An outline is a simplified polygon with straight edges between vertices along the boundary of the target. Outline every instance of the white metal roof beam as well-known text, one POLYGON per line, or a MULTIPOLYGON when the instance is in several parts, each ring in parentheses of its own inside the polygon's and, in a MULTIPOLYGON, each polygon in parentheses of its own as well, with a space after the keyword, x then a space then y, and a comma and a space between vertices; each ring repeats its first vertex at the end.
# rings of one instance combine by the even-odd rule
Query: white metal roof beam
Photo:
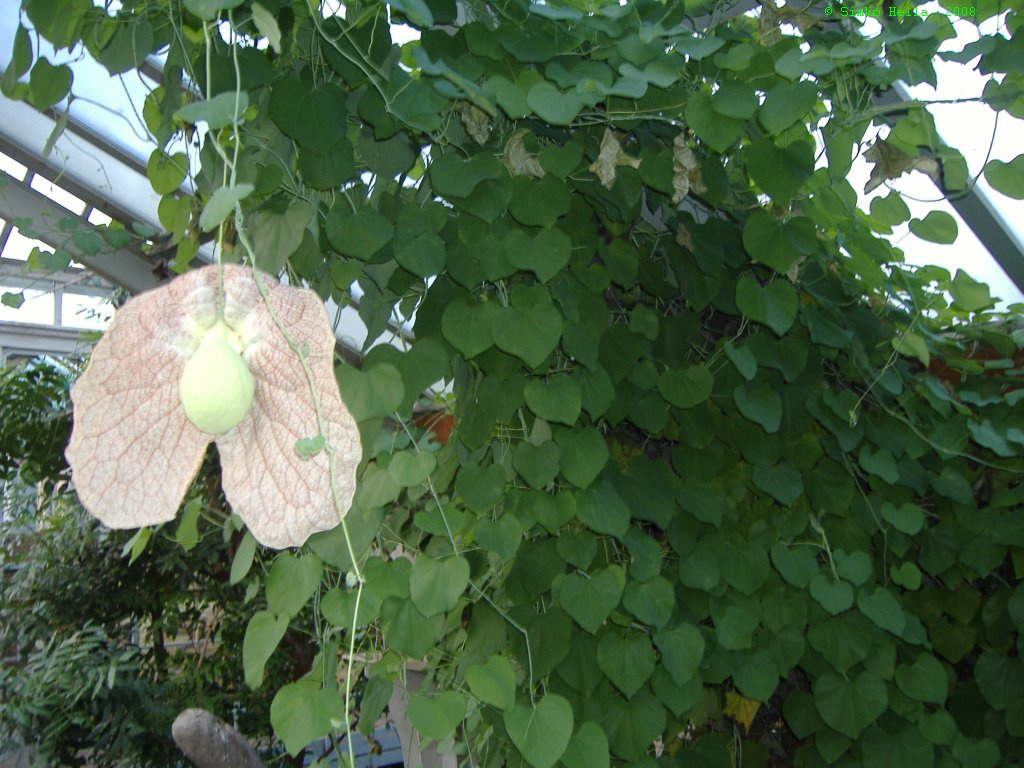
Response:
POLYGON ((83 199, 98 209, 108 212, 102 201, 108 201, 120 214, 114 218, 144 223, 157 230, 161 229, 157 211, 160 198, 152 188, 144 172, 140 173, 135 163, 100 146, 95 135, 70 123, 48 154, 43 152, 56 124, 53 118, 36 110, 23 102, 13 101, 0 96, 4 119, 0 121, 0 143, 20 150, 15 158, 33 170, 47 169, 46 175, 62 187, 69 181, 76 187, 72 192, 84 191, 83 199))
MULTIPOLYGON (((96 256, 91 256, 81 251, 71 239, 58 236, 39 227, 38 232, 40 240, 55 248, 60 247, 70 253, 74 260, 82 264, 102 278, 115 285, 120 285, 133 294, 157 286, 161 281, 161 265, 153 263, 139 254, 126 249, 104 252, 96 256)), ((16 219, 29 219, 36 222, 49 220, 55 222, 72 215, 74 215, 45 196, 5 173, 1 172, 0 178, 6 182, 0 195, 0 217, 10 221, 16 219)), ((81 219, 83 229, 95 232, 99 229, 81 219)))

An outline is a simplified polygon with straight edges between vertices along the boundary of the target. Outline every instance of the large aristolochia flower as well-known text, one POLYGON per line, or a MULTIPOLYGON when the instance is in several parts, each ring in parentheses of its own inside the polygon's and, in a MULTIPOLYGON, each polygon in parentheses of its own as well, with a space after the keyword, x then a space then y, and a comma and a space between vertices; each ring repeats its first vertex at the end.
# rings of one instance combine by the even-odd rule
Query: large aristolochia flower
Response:
POLYGON ((266 302, 249 268, 224 265, 222 302, 217 267, 200 268, 129 301, 119 310, 71 392, 74 408, 74 425, 67 453, 77 494, 88 511, 112 528, 133 528, 172 520, 211 440, 217 442, 226 498, 260 543, 277 548, 300 545, 314 532, 333 528, 351 503, 361 451, 357 426, 340 398, 333 370, 334 338, 322 301, 311 291, 281 285, 265 274, 266 302), (297 452, 297 442, 320 434, 314 397, 299 357, 289 340, 306 354, 323 423, 323 436, 335 452, 334 489, 328 451, 297 452))

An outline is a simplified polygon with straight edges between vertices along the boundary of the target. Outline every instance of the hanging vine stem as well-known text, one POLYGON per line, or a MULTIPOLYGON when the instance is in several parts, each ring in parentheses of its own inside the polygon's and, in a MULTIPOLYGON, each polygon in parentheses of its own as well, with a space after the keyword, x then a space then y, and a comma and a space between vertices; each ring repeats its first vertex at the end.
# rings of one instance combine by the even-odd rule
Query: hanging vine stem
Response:
POLYGON ((344 697, 346 738, 350 760, 355 766, 355 759, 351 736, 352 674, 354 669, 357 622, 365 580, 358 563, 345 517, 346 511, 341 502, 337 483, 336 456, 334 446, 326 437, 319 395, 307 357, 307 351, 295 342, 284 326, 268 299, 267 289, 256 266, 255 255, 244 229, 240 204, 235 205, 235 220, 238 239, 250 261, 254 280, 274 323, 300 362, 313 401, 319 436, 324 438, 324 450, 328 457, 332 500, 340 522, 356 583, 356 596, 353 609, 352 630, 349 639, 344 697))
MULTIPOLYGON (((859 418, 859 411, 864 401, 870 394, 875 386, 890 368, 894 365, 900 354, 894 346, 892 352, 880 370, 849 411, 849 422, 851 427, 855 426, 859 418)), ((911 333, 915 325, 924 313, 928 311, 935 302, 934 299, 923 308, 917 311, 899 337, 901 343, 911 333)))
MULTIPOLYGON (((337 53, 357 67, 364 75, 381 97, 390 112, 390 103, 387 97, 386 92, 380 81, 385 76, 373 64, 368 54, 363 54, 361 59, 351 55, 340 46, 336 38, 332 38, 323 27, 323 22, 318 13, 313 13, 310 17, 321 38, 337 51, 337 53)), ((351 38, 349 28, 343 26, 341 36, 348 38, 357 54, 363 53, 351 38)), ((358 20, 352 27, 358 26, 358 20)))
MULTIPOLYGON (((234 208, 234 221, 237 238, 252 267, 252 274, 259 293, 275 325, 298 360, 306 380, 313 404, 319 436, 324 439, 324 450, 328 457, 332 501, 340 522, 356 583, 356 595, 353 611, 352 630, 349 640, 344 697, 345 731, 350 763, 355 766, 355 755, 352 740, 352 682, 355 660, 356 628, 365 580, 356 557, 345 517, 347 511, 342 504, 337 482, 336 455, 334 447, 326 436, 319 394, 308 360, 308 352, 295 341, 270 303, 266 286, 257 268, 255 252, 246 232, 241 204, 236 202, 234 208)), ((237 164, 241 143, 238 121, 241 89, 241 71, 238 59, 238 45, 232 44, 232 57, 235 74, 235 119, 232 123, 233 156, 230 160, 214 136, 212 140, 214 148, 225 164, 224 179, 233 186, 236 179, 237 164)), ((217 254, 219 311, 223 313, 223 265, 222 258, 224 226, 223 221, 219 229, 217 254)), ((204 24, 204 33, 206 38, 207 76, 207 94, 210 94, 210 50, 208 25, 204 24)), ((233 15, 229 13, 229 21, 234 29, 233 15)))
POLYGON ((840 580, 828 538, 819 518, 814 515, 809 513, 808 518, 810 526, 820 538, 820 543, 814 543, 818 546, 825 552, 834 581, 838 582, 840 580))
MULTIPOLYGON (((527 630, 510 616, 489 597, 483 589, 470 579, 468 584, 511 626, 522 634, 526 648, 529 685, 529 692, 532 705, 534 702, 534 678, 532 656, 529 636, 527 630)), ((447 532, 454 552, 456 556, 460 554, 443 508, 442 504, 431 479, 428 477, 426 481, 429 492, 438 509, 447 532)), ((405 419, 396 413, 394 417, 409 438, 414 450, 417 454, 422 451, 414 438, 405 419)))
POLYGON ((888 529, 883 523, 876 512, 874 506, 864 490, 861 479, 848 454, 843 452, 842 458, 847 471, 851 477, 857 490, 869 511, 873 520, 882 536, 882 545, 883 575, 884 583, 888 583, 888 529))
MULTIPOLYGON (((223 319, 225 299, 223 276, 223 245, 226 220, 219 224, 216 242, 215 253, 217 272, 217 289, 215 298, 216 314, 219 319, 223 319)), ((210 25, 204 21, 203 26, 205 64, 206 72, 206 82, 205 95, 208 100, 212 92, 212 56, 210 40, 210 25)), ((218 155, 225 164, 222 176, 222 186, 226 186, 229 179, 229 166, 233 175, 233 163, 229 161, 226 154, 214 135, 210 139, 218 155)), ((237 68, 237 59, 235 59, 236 77, 236 84, 240 79, 240 73, 237 68)))

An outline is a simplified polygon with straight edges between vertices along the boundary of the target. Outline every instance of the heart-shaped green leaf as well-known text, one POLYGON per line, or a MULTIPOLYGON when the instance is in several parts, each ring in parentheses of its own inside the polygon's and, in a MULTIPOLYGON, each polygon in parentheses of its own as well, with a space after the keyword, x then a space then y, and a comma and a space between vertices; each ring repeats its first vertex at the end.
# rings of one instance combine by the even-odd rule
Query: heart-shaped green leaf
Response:
POLYGON ((736 665, 732 672, 733 680, 738 690, 744 697, 757 701, 769 701, 778 685, 780 675, 776 662, 772 653, 766 650, 758 650, 753 652, 736 654, 736 665))
MULTIPOLYGON (((977 312, 992 307, 994 302, 988 285, 976 281, 968 274, 962 270, 958 269, 949 287, 950 292, 957 307, 968 312, 977 312)), ((1024 154, 1016 158, 1024 163, 1024 154)))
POLYGON ((738 280, 736 290, 736 304, 745 317, 755 322, 766 325, 781 337, 792 325, 797 315, 798 301, 796 293, 792 286, 785 279, 777 279, 763 287, 753 277, 745 276, 738 280))
MULTIPOLYGON (((713 108, 711 96, 701 91, 695 91, 689 95, 684 115, 686 123, 698 137, 717 153, 724 153, 739 136, 745 122, 742 118, 728 117, 721 114, 721 109, 727 108, 726 102, 721 103, 718 110, 713 108)), ((756 99, 754 105, 756 110, 756 99)))
POLYGON ((188 156, 184 153, 177 153, 172 156, 157 148, 152 152, 148 161, 146 170, 147 176, 153 188, 159 194, 164 195, 176 191, 184 180, 189 168, 188 156))
POLYGON ((940 244, 951 244, 956 241, 958 234, 958 225, 952 215, 944 211, 932 210, 923 219, 913 218, 909 224, 910 230, 921 239, 940 244))
POLYGON ((323 564, 315 555, 309 554, 297 557, 290 552, 284 551, 277 556, 267 578, 266 589, 268 608, 279 616, 292 617, 300 611, 319 586, 323 571, 323 564))
POLYGON ((835 674, 827 673, 817 678, 813 686, 815 706, 825 723, 838 732, 851 739, 855 739, 887 709, 888 697, 884 682, 876 676, 866 671, 851 680, 847 680, 835 674))
POLYGON ((51 107, 65 98, 70 90, 73 80, 73 72, 67 64, 54 65, 45 57, 39 57, 31 69, 28 90, 28 102, 38 110, 42 111, 51 107))
POLYGON ((728 605, 715 619, 715 633, 720 645, 727 650, 744 650, 751 647, 753 635, 759 623, 756 613, 742 605, 728 605))
POLYGON ((201 213, 199 221, 200 227, 204 232, 209 232, 226 220, 234 211, 235 205, 252 193, 254 188, 252 184, 246 183, 240 183, 234 186, 218 188, 212 195, 201 213))
POLYGON ((998 744, 990 738, 973 739, 957 733, 953 741, 953 755, 961 766, 971 766, 971 768, 994 768, 1000 763, 1001 751, 998 744))
POLYGON ((609 768, 610 761, 608 737, 600 726, 593 722, 589 721, 582 724, 577 733, 573 735, 566 750, 561 759, 566 768, 609 768))
POLYGON ((889 501, 882 504, 881 512, 883 519, 890 523, 900 532, 910 535, 915 535, 921 530, 925 522, 924 511, 918 506, 908 502, 897 506, 889 501))
POLYGON ((660 576, 656 576, 652 579, 644 582, 636 581, 630 581, 625 590, 623 597, 623 606, 639 620, 645 624, 655 627, 662 627, 668 622, 675 607, 675 594, 672 584, 666 579, 660 576))
POLYGON ((531 241, 524 235, 521 242, 513 242, 505 241, 508 261, 518 269, 533 272, 542 283, 547 283, 564 269, 571 257, 571 240, 565 233, 556 228, 547 228, 540 231, 531 241))
POLYGON ((344 401, 356 420, 360 422, 375 418, 383 418, 397 410, 405 398, 405 387, 402 374, 396 367, 389 363, 379 363, 366 370, 360 370, 352 366, 342 365, 337 368, 337 376, 344 401))
POLYGON ((291 755, 296 756, 312 742, 325 736, 333 730, 335 722, 344 722, 345 708, 344 698, 338 690, 322 689, 317 681, 304 679, 280 688, 271 703, 270 718, 273 729, 284 744, 287 752, 291 755))
POLYGON ((557 539, 557 551, 559 556, 568 563, 576 568, 587 569, 597 553, 598 546, 596 537, 585 529, 561 532, 557 539))
POLYGON ((776 501, 785 506, 791 506, 803 494, 804 486, 800 470, 786 461, 773 466, 758 463, 754 466, 752 479, 756 487, 772 496, 776 501))
POLYGON ((858 453, 858 461, 863 469, 891 484, 896 483, 899 479, 899 472, 894 458, 891 452, 881 447, 877 451, 873 451, 865 444, 858 453))
POLYGON ((524 387, 524 395, 527 404, 534 413, 548 422, 573 425, 578 418, 581 410, 581 392, 579 386, 575 380, 564 374, 544 379, 533 379, 524 387))
POLYGON ((854 594, 853 587, 844 580, 835 580, 823 573, 819 573, 810 580, 809 588, 811 596, 826 610, 833 615, 837 615, 849 609, 854 604, 854 594))
POLYGON ((777 135, 808 113, 818 99, 818 89, 814 81, 802 81, 795 83, 782 83, 769 90, 758 113, 758 119, 768 132, 777 135))
POLYGON ((562 318, 545 287, 541 286, 517 286, 512 292, 509 306, 501 307, 493 316, 491 326, 494 341, 500 349, 519 358, 532 368, 538 368, 557 346, 562 330, 562 318))
POLYGON ((809 644, 824 657, 829 664, 838 672, 845 675, 849 669, 865 660, 878 636, 877 630, 868 622, 854 612, 849 612, 839 617, 820 620, 811 626, 807 636, 809 644))
POLYGON ((626 580, 622 569, 616 565, 612 565, 585 578, 574 574, 567 574, 556 582, 555 596, 562 608, 582 627, 590 633, 596 633, 603 623, 618 605, 622 596, 626 580))
POLYGON ((702 365, 691 365, 684 368, 666 370, 660 375, 658 381, 658 389, 663 398, 677 408, 691 408, 705 401, 710 397, 714 384, 714 380, 710 371, 702 365))
POLYGON ((560 453, 557 445, 553 441, 549 440, 538 446, 524 440, 517 445, 513 455, 513 467, 532 488, 540 490, 546 488, 554 479, 558 472, 560 453))
POLYGON ((736 387, 733 394, 735 404, 742 415, 751 421, 758 424, 769 434, 773 434, 780 429, 782 414, 782 401, 780 396, 773 388, 766 384, 755 385, 740 385, 736 387))
POLYGON ((597 644, 597 665, 615 687, 622 691, 628 698, 632 698, 654 672, 655 661, 654 650, 647 635, 634 632, 615 632, 603 634, 597 644))
POLYGON ((665 729, 667 719, 665 709, 648 689, 642 689, 628 701, 617 696, 607 698, 601 716, 601 724, 608 736, 610 749, 618 756, 630 762, 637 761, 665 729))
POLYGON ((478 513, 485 513, 494 507, 503 496, 505 484, 505 470, 501 465, 492 464, 484 468, 475 463, 469 463, 461 468, 456 479, 456 491, 468 508, 478 513))
POLYGON ((554 125, 569 125, 583 106, 583 102, 580 96, 574 92, 563 92, 545 79, 531 86, 527 94, 527 102, 530 108, 542 119, 554 125))
POLYGON ((356 612, 357 590, 350 590, 343 587, 336 587, 327 591, 320 599, 319 604, 321 615, 333 625, 344 629, 350 632, 355 628, 365 626, 378 617, 382 599, 371 589, 364 589, 358 600, 358 613, 356 612))
POLYGON ((878 626, 898 636, 902 634, 906 624, 906 616, 898 599, 886 588, 880 586, 871 591, 860 590, 857 596, 857 606, 863 614, 873 621, 878 626))
POLYGON ((890 567, 889 574, 894 583, 907 589, 913 591, 920 589, 922 582, 922 575, 920 569, 912 562, 904 562, 898 566, 894 565, 890 567))
POLYGON ((662 663, 676 685, 683 686, 693 678, 700 666, 705 650, 705 640, 699 629, 691 624, 681 624, 670 629, 662 630, 654 634, 654 642, 660 653, 662 663))
POLYGON ((624 535, 628 529, 630 517, 630 509, 608 482, 603 481, 596 486, 592 486, 577 496, 577 515, 583 523, 596 532, 620 537, 624 535))
POLYGON ((945 701, 949 691, 949 678, 945 668, 935 656, 929 653, 923 653, 911 664, 903 664, 895 671, 895 680, 901 691, 914 700, 929 703, 942 705, 945 701))
POLYGON ((443 560, 436 560, 421 553, 414 561, 410 575, 410 597, 417 609, 427 618, 447 612, 453 608, 468 585, 470 573, 469 561, 460 557, 454 557, 443 560))
POLYGON ((392 456, 387 470, 392 480, 402 487, 411 487, 418 486, 424 483, 436 467, 436 456, 432 453, 425 451, 412 452, 408 451, 400 451, 392 456))
POLYGON ((504 563, 508 561, 516 554, 522 540, 523 531, 519 522, 510 514, 504 514, 496 520, 482 518, 477 522, 476 531, 477 539, 482 547, 498 555, 504 563))
POLYGON ((552 768, 565 751, 572 735, 574 720, 572 708, 567 700, 557 694, 549 693, 542 697, 534 707, 519 704, 504 714, 503 720, 510 738, 525 760, 534 768, 552 768))
POLYGON ((247 625, 242 647, 243 665, 246 684, 253 689, 259 688, 262 683, 265 665, 288 629, 288 617, 277 617, 272 612, 264 610, 254 614, 247 625))
POLYGON ((381 608, 381 627, 385 641, 394 650, 403 655, 418 659, 423 658, 441 637, 445 624, 445 616, 441 613, 427 619, 410 600, 392 596, 385 600, 381 608))
POLYGON ((600 474, 607 463, 609 456, 609 450, 604 437, 596 429, 584 427, 580 429, 560 431, 556 433, 555 440, 560 449, 559 469, 564 477, 580 489, 589 487, 600 474))
POLYGON ((468 360, 494 346, 492 327, 493 318, 500 305, 492 301, 473 301, 459 300, 451 303, 444 311, 441 327, 444 338, 468 360))
POLYGON ((516 683, 515 674, 511 665, 506 656, 494 655, 489 658, 485 664, 469 667, 466 671, 466 680, 473 694, 483 702, 504 711, 510 710, 515 705, 515 691, 516 683))
POLYGON ((248 93, 244 91, 236 93, 232 91, 218 94, 211 99, 194 102, 183 107, 175 113, 175 117, 192 124, 206 122, 211 130, 217 130, 228 125, 241 122, 249 103, 248 93))
POLYGON ((819 567, 813 550, 807 547, 795 546, 791 547, 778 540, 772 547, 770 554, 772 563, 783 579, 792 585, 801 588, 806 587, 814 576, 818 574, 819 567))
MULTIPOLYGON (((788 203, 814 171, 815 155, 813 144, 807 141, 792 141, 783 146, 779 146, 769 139, 760 139, 745 147, 743 154, 749 175, 753 181, 779 205, 784 205, 788 203)), ((793 253, 787 257, 773 260, 772 267, 783 273, 795 259, 797 254, 793 253)), ((782 256, 782 253, 776 252, 776 256, 782 256)))
POLYGON ((410 696, 407 711, 409 721, 425 741, 442 740, 448 738, 453 734, 456 727, 466 715, 467 707, 465 698, 456 691, 446 691, 436 695, 415 693, 410 696))
POLYGON ((395 228, 389 219, 372 207, 365 205, 353 212, 347 200, 334 203, 327 216, 325 226, 327 237, 332 247, 341 254, 367 262, 394 238, 395 228))

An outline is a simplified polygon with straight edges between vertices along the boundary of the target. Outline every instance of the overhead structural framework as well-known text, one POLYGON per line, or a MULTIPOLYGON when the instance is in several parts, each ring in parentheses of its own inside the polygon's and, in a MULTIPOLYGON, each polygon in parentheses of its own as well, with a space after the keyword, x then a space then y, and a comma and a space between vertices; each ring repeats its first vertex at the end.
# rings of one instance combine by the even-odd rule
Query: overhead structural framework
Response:
MULTIPOLYGON (((125 248, 104 252, 95 256, 85 252, 65 236, 59 236, 56 227, 38 226, 39 222, 58 222, 69 215, 67 211, 47 197, 7 174, 0 172, 0 217, 8 220, 27 219, 37 223, 38 239, 54 248, 62 248, 70 253, 73 259, 112 284, 121 286, 133 294, 156 286, 160 283, 159 266, 136 251, 125 248)), ((87 222, 82 222, 81 228, 95 231, 95 227, 87 222)), ((6 283, 11 284, 10 278, 6 278, 6 283)))
MULTIPOLYGON (((25 104, 0 97, 0 152, 53 182, 93 208, 122 223, 140 222, 158 231, 162 229, 157 212, 160 199, 151 186, 143 165, 129 153, 119 150, 111 140, 69 118, 52 148, 46 145, 57 124, 58 116, 42 114, 25 104)), ((0 217, 10 223, 19 219, 54 225, 34 227, 39 240, 52 248, 66 250, 74 260, 108 282, 134 294, 150 289, 172 276, 164 260, 127 247, 90 256, 58 229, 57 222, 73 214, 31 186, 29 182, 0 171, 0 217)), ((367 329, 358 313, 358 301, 340 309, 334 302, 327 302, 328 316, 337 318, 338 351, 349 363, 357 363, 367 339, 367 329)), ((19 263, 0 264, 0 276, 6 286, 21 288, 44 284, 59 292, 61 279, 78 284, 83 276, 71 269, 65 274, 30 275, 23 272, 19 263)), ((379 341, 400 344, 404 332, 397 322, 391 324, 391 337, 379 341)), ((57 353, 67 345, 63 343, 39 348, 39 353, 57 353)), ((212 245, 202 246, 199 256, 208 262, 213 258, 212 245)), ((97 232, 97 227, 82 219, 79 230, 97 232)), ((39 334, 25 338, 28 345, 39 334)))
MULTIPOLYGON (((1024 243, 1008 225, 1005 219, 996 210, 988 198, 976 185, 963 192, 948 190, 942 184, 940 179, 933 178, 934 185, 967 225, 996 262, 1020 291, 1024 293, 1024 243)), ((908 104, 913 100, 899 82, 891 88, 875 95, 875 106, 893 108, 908 104)))
POLYGON ((137 221, 158 230, 162 227, 157 212, 160 198, 150 185, 143 166, 109 140, 68 119, 66 127, 50 148, 47 144, 57 125, 56 117, 41 113, 24 103, 0 97, 3 113, 0 123, 0 150, 37 172, 42 173, 95 208, 120 221, 137 221))

